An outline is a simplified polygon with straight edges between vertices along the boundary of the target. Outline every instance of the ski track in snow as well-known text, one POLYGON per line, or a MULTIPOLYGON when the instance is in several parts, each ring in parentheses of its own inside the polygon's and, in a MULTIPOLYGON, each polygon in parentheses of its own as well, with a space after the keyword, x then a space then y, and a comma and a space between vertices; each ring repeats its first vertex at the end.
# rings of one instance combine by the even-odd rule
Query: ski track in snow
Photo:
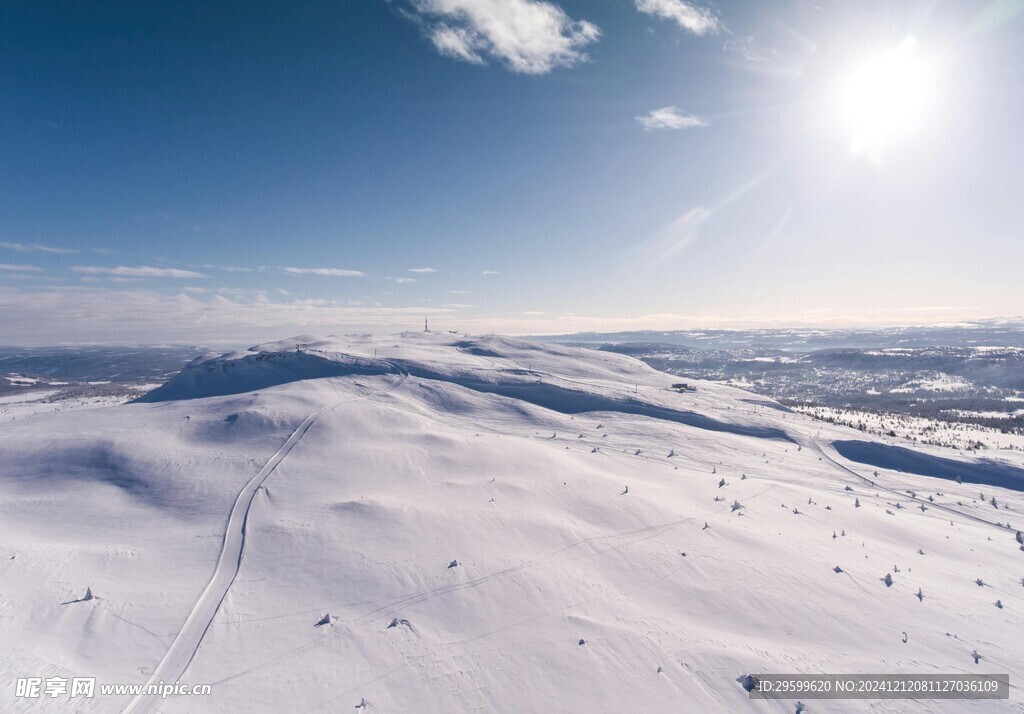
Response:
MULTIPOLYGON (((214 572, 184 624, 147 683, 151 685, 159 683, 180 681, 197 653, 202 641, 239 571, 246 542, 246 526, 250 510, 257 491, 323 414, 354 399, 342 399, 324 406, 310 414, 292 433, 286 441, 239 491, 229 515, 220 553, 214 572)), ((140 694, 133 699, 125 709, 125 714, 144 714, 155 710, 163 700, 155 696, 140 694)), ((384 394, 400 386, 409 375, 389 362, 383 362, 399 373, 398 378, 383 390, 356 398, 363 399, 384 394)))

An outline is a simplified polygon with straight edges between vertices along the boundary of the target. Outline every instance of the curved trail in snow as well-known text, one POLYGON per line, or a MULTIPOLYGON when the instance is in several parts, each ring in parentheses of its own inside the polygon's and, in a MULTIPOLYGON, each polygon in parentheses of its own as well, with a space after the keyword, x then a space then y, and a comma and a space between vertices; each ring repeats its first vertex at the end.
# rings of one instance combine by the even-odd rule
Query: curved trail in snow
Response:
POLYGON ((881 491, 885 491, 902 499, 907 499, 922 504, 928 503, 926 508, 936 508, 973 521, 993 526, 1004 532, 1007 530, 999 524, 976 515, 966 513, 948 505, 937 502, 931 502, 919 497, 913 496, 906 492, 882 485, 876 481, 866 477, 849 467, 841 463, 825 450, 819 440, 815 437, 809 437, 809 442, 804 445, 809 445, 811 449, 822 457, 833 466, 844 473, 855 477, 881 491))
MULTIPOLYGON (((212 576, 171 645, 147 682, 147 686, 180 681, 195 656, 204 637, 238 573, 245 547, 247 519, 256 493, 274 470, 288 455, 315 422, 325 413, 354 399, 342 399, 324 406, 309 415, 292 433, 281 447, 273 454, 259 471, 246 482, 237 495, 229 515, 219 557, 212 576)), ((166 700, 157 695, 143 693, 136 696, 124 710, 124 714, 141 714, 152 711, 166 700)), ((356 399, 382 395, 400 386, 409 376, 407 372, 390 362, 382 362, 399 374, 398 378, 384 389, 356 399)))

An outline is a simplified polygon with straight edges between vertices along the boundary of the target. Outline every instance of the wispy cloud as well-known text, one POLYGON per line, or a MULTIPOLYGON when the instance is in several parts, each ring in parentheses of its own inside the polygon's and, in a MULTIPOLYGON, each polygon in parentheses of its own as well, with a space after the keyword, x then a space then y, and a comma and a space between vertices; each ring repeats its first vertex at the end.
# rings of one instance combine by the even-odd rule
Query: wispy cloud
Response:
MULTIPOLYGON (((201 293, 188 286, 175 294, 137 288, 108 289, 82 285, 69 288, 21 289, 0 285, 0 315, 4 316, 2 337, 10 344, 39 345, 73 342, 141 343, 196 342, 238 345, 279 338, 284 334, 333 332, 342 324, 348 329, 392 333, 399 330, 421 328, 424 315, 429 317, 433 328, 475 333, 498 332, 509 334, 563 334, 580 331, 668 330, 709 327, 791 327, 796 324, 821 325, 865 324, 864 315, 833 314, 824 320, 818 314, 767 319, 760 313, 742 315, 657 313, 609 316, 558 313, 507 318, 474 316, 453 307, 407 306, 383 307, 378 303, 359 305, 350 301, 273 299, 271 290, 232 294, 213 290, 201 293)), ((871 324, 920 324, 930 318, 946 321, 978 313, 975 307, 966 312, 941 306, 935 314, 926 309, 872 314, 871 324)))
POLYGON ((37 266, 16 264, 0 263, 0 270, 14 272, 41 272, 43 269, 37 266))
POLYGON ((483 270, 481 275, 494 275, 498 274, 498 271, 492 270, 483 270))
POLYGON ((183 264, 187 267, 209 270, 219 270, 227 272, 242 272, 246 273, 259 272, 264 272, 266 268, 264 266, 250 267, 230 265, 221 265, 210 263, 204 263, 200 264, 183 264))
POLYGON ((597 40, 601 33, 597 26, 585 20, 573 20, 556 4, 542 0, 409 0, 409 16, 420 23, 426 36, 442 55, 474 64, 484 65, 488 56, 500 61, 513 71, 526 74, 545 74, 558 67, 569 67, 588 60, 583 48, 597 40))
POLYGON ((136 220, 147 221, 155 219, 166 222, 171 221, 171 217, 168 213, 161 211, 156 211, 152 212, 146 212, 135 215, 136 220))
POLYGON ((235 266, 221 266, 220 269, 226 272, 257 272, 263 270, 261 269, 254 268, 235 266))
POLYGON ((746 37, 733 38, 726 41, 723 46, 726 51, 734 53, 740 56, 747 61, 757 63, 769 62, 778 57, 778 51, 771 47, 764 46, 752 36, 744 36, 746 37))
POLYGON ((465 290, 450 290, 449 292, 450 294, 463 295, 471 294, 471 291, 465 290))
POLYGON ((81 286, 65 289, 25 290, 0 286, 0 314, 4 315, 3 339, 11 344, 54 344, 59 342, 108 340, 114 343, 154 343, 179 340, 194 344, 198 341, 256 341, 301 332, 332 331, 341 323, 354 329, 411 329, 422 325, 423 317, 438 318, 453 314, 453 309, 418 306, 401 307, 359 306, 323 299, 300 300, 283 298, 278 300, 261 291, 229 293, 221 290, 201 293, 186 289, 173 295, 132 287, 115 289, 81 286))
POLYGON ((528 316, 544 316, 550 314, 544 311, 526 311, 521 314, 528 316))
POLYGON ((451 303, 442 305, 442 307, 450 309, 465 309, 474 307, 476 306, 471 304, 457 303, 451 303))
POLYGON ((419 268, 413 268, 407 269, 407 272, 418 273, 422 274, 433 273, 437 272, 437 270, 433 268, 427 267, 421 267, 419 268))
POLYGON ((696 116, 683 113, 675 105, 653 110, 646 114, 636 116, 636 121, 642 125, 645 130, 653 130, 666 129, 675 130, 708 126, 708 122, 696 116))
POLYGON ((109 267, 95 266, 74 266, 70 269, 74 272, 89 275, 107 275, 122 278, 169 278, 178 279, 207 278, 205 274, 193 271, 170 268, 162 268, 147 266, 130 267, 126 266, 109 267))
POLYGON ((697 6, 683 0, 635 0, 636 7, 640 12, 660 17, 674 21, 683 29, 697 35, 701 35, 717 33, 723 29, 722 23, 709 9, 697 6))
POLYGON ((473 64, 482 65, 486 64, 482 57, 477 53, 477 49, 482 43, 478 36, 474 31, 464 27, 452 27, 442 23, 435 26, 428 33, 429 38, 433 43, 440 54, 473 64))
POLYGON ((22 243, 0 242, 0 248, 22 252, 38 252, 56 254, 75 254, 81 252, 76 249, 51 246, 41 244, 31 243, 26 244, 22 243))
POLYGON ((413 283, 417 282, 417 278, 401 277, 395 277, 387 276, 387 279, 401 284, 413 283))
POLYGON ((361 271, 348 269, 334 268, 310 268, 284 267, 281 270, 287 273, 294 274, 304 274, 333 277, 362 277, 366 274, 361 271))

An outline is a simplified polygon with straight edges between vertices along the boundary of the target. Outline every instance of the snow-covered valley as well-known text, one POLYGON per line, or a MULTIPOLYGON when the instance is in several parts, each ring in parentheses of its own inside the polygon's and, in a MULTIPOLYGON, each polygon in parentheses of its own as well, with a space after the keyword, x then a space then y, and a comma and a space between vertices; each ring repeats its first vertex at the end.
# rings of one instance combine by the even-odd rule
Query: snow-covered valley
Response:
MULTIPOLYGON (((887 442, 843 426, 822 423, 730 386, 698 381, 694 392, 672 389, 675 379, 627 356, 491 336, 406 333, 387 337, 301 337, 198 361, 136 403, 22 415, 0 427, 0 675, 5 710, 144 711, 532 711, 794 711, 797 701, 750 701, 740 681, 747 673, 1009 673, 1010 701, 813 701, 808 711, 1022 711, 1024 699, 1015 685, 1024 674, 1024 555, 1014 536, 1024 525, 1024 454, 1008 451, 993 462, 959 458, 961 482, 912 472, 919 462, 889 451, 890 468, 848 461, 832 442, 887 442), (16 698, 15 680, 26 677, 93 677, 108 684, 179 680, 213 685, 209 697, 16 698)), ((927 465, 950 460, 945 450, 914 446, 927 465)))

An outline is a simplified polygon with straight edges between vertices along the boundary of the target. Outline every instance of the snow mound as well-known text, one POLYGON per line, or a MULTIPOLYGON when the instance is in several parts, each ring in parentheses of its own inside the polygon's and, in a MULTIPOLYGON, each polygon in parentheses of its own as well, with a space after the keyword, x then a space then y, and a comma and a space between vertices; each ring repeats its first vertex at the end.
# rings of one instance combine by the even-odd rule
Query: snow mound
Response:
POLYGON ((329 338, 306 336, 254 346, 245 351, 196 359, 166 384, 141 397, 138 402, 176 401, 256 391, 297 381, 358 375, 406 374, 420 379, 450 382, 475 391, 502 396, 565 414, 608 411, 645 416, 713 431, 792 441, 783 429, 773 426, 740 423, 678 407, 682 400, 665 398, 666 376, 626 357, 500 337, 469 339, 422 333, 403 333, 401 345, 378 347, 369 355, 367 337, 329 338), (635 382, 636 391, 594 389, 610 382, 620 385, 624 378, 635 382), (653 398, 649 390, 639 394, 639 382, 656 386, 653 398))
POLYGON ((182 400, 229 395, 255 391, 302 380, 359 375, 381 374, 387 372, 387 365, 341 355, 326 355, 298 348, 288 351, 259 350, 242 353, 231 353, 214 358, 203 358, 187 365, 180 373, 163 385, 136 400, 143 403, 182 400))

